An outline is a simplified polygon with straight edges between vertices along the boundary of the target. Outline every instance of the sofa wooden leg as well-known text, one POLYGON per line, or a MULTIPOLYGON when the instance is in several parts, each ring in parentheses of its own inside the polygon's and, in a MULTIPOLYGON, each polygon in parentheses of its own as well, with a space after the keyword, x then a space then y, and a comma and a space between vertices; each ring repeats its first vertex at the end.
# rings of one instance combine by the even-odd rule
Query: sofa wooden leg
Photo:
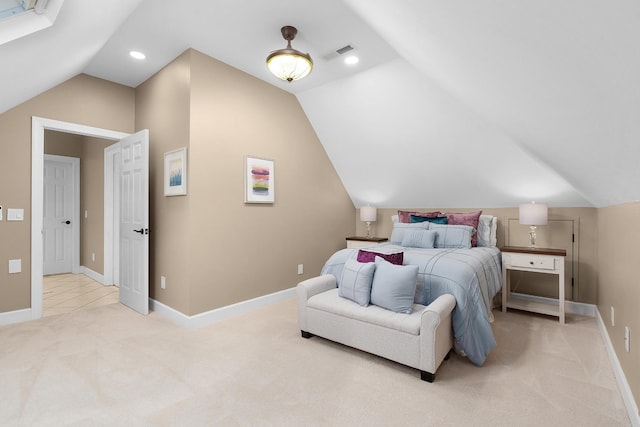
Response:
POLYGON ((421 378, 421 380, 431 383, 435 380, 435 374, 425 371, 420 370, 421 378))
POLYGON ((308 339, 313 337, 314 335, 306 331, 301 330, 301 336, 304 338, 308 339))

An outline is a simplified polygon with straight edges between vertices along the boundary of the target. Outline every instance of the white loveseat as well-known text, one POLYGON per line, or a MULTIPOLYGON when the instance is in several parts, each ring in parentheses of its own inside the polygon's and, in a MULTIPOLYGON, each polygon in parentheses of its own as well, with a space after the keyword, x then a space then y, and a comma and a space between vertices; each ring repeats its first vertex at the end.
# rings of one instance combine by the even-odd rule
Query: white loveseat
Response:
POLYGON ((305 280, 297 285, 297 292, 299 308, 299 324, 302 337, 309 338, 315 335, 355 348, 371 353, 420 370, 422 380, 434 382, 436 371, 453 346, 453 337, 451 315, 456 303, 452 295, 444 294, 427 306, 414 304, 411 314, 398 313, 373 305, 364 307, 350 300, 339 296, 335 276, 328 274, 305 280))

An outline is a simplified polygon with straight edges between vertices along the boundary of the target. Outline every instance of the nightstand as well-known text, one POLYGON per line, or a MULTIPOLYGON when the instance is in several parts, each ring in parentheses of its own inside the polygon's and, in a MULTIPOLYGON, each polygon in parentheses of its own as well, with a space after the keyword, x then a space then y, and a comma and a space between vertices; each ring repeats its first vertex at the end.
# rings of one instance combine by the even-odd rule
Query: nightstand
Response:
POLYGON ((346 238, 347 248, 358 248, 377 245, 388 241, 388 238, 376 237, 368 237, 352 236, 346 238))
POLYGON ((501 248, 502 254, 502 311, 506 312, 507 308, 511 308, 555 316, 559 317, 560 324, 565 324, 565 282, 564 269, 566 250, 562 249, 536 248, 506 246, 501 248), (526 271, 547 274, 553 274, 558 276, 559 296, 557 304, 548 304, 531 301, 517 297, 511 293, 509 275, 510 270, 526 271))

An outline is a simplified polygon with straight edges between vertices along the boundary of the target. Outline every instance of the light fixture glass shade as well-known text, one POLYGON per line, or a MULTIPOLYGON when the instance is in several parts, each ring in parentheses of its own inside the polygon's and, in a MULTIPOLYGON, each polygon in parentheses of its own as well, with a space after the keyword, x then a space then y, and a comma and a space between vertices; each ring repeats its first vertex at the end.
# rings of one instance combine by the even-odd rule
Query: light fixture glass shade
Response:
POLYGON ((292 48, 290 43, 295 37, 297 33, 297 28, 290 26, 286 26, 281 29, 282 36, 288 41, 287 48, 277 50, 270 53, 267 58, 267 66, 271 73, 280 79, 290 82, 301 79, 308 75, 311 71, 313 66, 313 62, 309 54, 306 54, 292 48))
POLYGON ((519 206, 519 223, 525 225, 543 225, 547 224, 548 218, 548 206, 545 204, 539 204, 532 202, 533 203, 521 204, 519 206))
POLYGON ((370 222, 375 222, 377 218, 377 208, 372 206, 364 206, 360 208, 360 219, 361 221, 370 222))
POLYGON ((307 55, 292 49, 280 49, 282 50, 274 51, 267 59, 267 66, 271 73, 282 80, 289 81, 289 82, 301 79, 308 75, 311 71, 313 64, 310 57, 307 55))

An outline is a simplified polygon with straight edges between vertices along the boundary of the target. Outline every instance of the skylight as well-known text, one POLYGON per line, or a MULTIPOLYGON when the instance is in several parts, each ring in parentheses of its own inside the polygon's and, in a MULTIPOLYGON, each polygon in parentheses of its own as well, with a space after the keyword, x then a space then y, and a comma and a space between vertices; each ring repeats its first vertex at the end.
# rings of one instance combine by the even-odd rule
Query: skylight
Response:
POLYGON ((65 0, 0 0, 0 45, 16 39, 52 26, 64 1, 65 0))

